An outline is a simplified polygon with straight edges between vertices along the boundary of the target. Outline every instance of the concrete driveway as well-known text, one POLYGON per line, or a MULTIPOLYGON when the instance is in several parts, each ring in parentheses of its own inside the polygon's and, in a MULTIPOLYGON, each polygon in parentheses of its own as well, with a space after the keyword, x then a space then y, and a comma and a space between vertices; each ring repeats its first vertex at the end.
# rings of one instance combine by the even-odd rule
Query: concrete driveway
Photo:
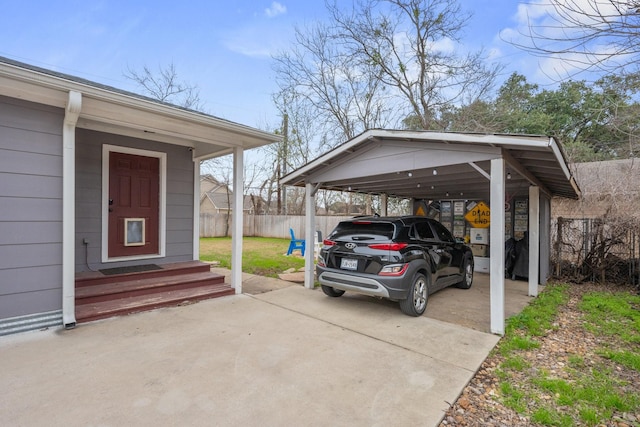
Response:
MULTIPOLYGON (((455 400, 500 337, 430 317, 411 318, 402 314, 395 304, 363 297, 328 298, 320 291, 274 281, 269 292, 231 296, 180 307, 163 309, 81 325, 74 330, 41 331, 0 338, 0 390, 0 425, 97 426, 146 425, 234 426, 239 425, 281 426, 285 425, 342 426, 438 425, 448 405, 455 400)), ((445 291, 431 297, 427 312, 436 312, 437 299, 446 297, 445 291)), ((448 300, 454 300, 471 291, 452 289, 448 300)), ((480 280, 473 287, 482 292, 480 280)), ((506 305, 510 305, 509 286, 506 305)))

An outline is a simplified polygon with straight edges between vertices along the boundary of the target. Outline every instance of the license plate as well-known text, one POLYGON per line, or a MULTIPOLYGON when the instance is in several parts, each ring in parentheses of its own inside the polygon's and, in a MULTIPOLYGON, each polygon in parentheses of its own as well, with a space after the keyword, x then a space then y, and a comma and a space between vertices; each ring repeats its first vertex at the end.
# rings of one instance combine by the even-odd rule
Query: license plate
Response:
POLYGON ((342 269, 353 270, 357 270, 358 263, 356 259, 352 259, 342 258, 341 263, 341 267, 342 269))

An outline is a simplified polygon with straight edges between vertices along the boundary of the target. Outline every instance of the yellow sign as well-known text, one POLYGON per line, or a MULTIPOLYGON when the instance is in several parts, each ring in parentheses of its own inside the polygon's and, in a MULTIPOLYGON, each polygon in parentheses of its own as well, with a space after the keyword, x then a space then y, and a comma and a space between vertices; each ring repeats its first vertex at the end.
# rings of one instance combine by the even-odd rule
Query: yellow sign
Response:
POLYGON ((488 228, 490 225, 490 209, 484 202, 480 201, 476 206, 466 213, 465 218, 474 228, 488 228))
POLYGON ((421 201, 414 202, 414 215, 421 216, 426 216, 426 205, 424 201, 420 200, 421 201))

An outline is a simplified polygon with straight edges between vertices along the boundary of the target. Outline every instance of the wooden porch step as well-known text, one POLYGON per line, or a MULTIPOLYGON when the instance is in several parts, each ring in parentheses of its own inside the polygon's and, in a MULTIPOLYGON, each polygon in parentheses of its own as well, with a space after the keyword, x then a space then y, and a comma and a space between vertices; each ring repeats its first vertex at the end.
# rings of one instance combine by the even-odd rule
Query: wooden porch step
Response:
POLYGON ((131 272, 129 267, 119 274, 104 274, 98 271, 80 273, 76 275, 75 301, 76 305, 76 323, 84 322, 149 310, 161 307, 171 306, 234 294, 235 290, 229 285, 224 283, 224 276, 210 271, 210 265, 197 261, 152 266, 152 270, 131 272))
POLYGON ((229 285, 224 283, 213 285, 203 285, 185 289, 165 291, 156 293, 116 299, 99 302, 76 305, 76 320, 78 323, 87 322, 122 315, 130 314, 154 309, 164 307, 172 306, 235 294, 235 290, 229 285))
POLYGON ((209 264, 198 261, 183 262, 164 264, 159 265, 160 269, 154 270, 112 275, 106 275, 97 271, 77 273, 75 278, 76 288, 87 286, 91 286, 113 282, 115 278, 122 280, 134 280, 142 278, 152 278, 172 276, 200 272, 209 272, 211 268, 209 264))
POLYGON ((76 305, 88 304, 126 297, 132 297, 164 292, 193 288, 205 285, 215 285, 224 284, 224 276, 210 272, 198 272, 189 274, 173 275, 163 277, 147 277, 136 279, 129 277, 120 278, 110 283, 103 283, 95 285, 78 287, 76 290, 76 305))

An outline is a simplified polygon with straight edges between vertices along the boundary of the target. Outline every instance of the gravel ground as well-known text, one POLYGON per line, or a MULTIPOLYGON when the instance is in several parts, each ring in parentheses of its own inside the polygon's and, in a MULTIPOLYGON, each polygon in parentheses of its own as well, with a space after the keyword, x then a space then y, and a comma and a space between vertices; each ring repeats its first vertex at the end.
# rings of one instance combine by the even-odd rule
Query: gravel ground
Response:
MULTIPOLYGON (((596 337, 584 328, 582 316, 577 306, 584 293, 592 291, 602 291, 606 289, 621 291, 621 287, 606 287, 602 285, 584 284, 571 286, 569 291, 570 297, 568 304, 560 308, 555 324, 557 328, 549 331, 544 337, 535 337, 541 344, 539 348, 531 351, 523 351, 522 355, 531 367, 515 374, 514 383, 525 384, 528 373, 544 370, 558 377, 571 381, 570 374, 563 368, 568 364, 569 355, 580 355, 590 366, 597 366, 602 363, 614 366, 613 362, 605 360, 595 353, 596 349, 604 344, 607 338, 596 337)), ((504 358, 494 351, 485 361, 457 400, 446 413, 439 427, 462 426, 534 426, 528 417, 522 416, 500 403, 500 382, 496 372, 504 358)), ((619 427, 640 426, 640 412, 635 414, 621 413, 615 414, 604 426, 619 427)), ((615 365, 615 371, 619 378, 626 380, 636 392, 640 391, 640 372, 615 365)), ((552 400, 553 396, 540 395, 541 399, 552 400)), ((577 420, 574 425, 582 425, 577 420)))

